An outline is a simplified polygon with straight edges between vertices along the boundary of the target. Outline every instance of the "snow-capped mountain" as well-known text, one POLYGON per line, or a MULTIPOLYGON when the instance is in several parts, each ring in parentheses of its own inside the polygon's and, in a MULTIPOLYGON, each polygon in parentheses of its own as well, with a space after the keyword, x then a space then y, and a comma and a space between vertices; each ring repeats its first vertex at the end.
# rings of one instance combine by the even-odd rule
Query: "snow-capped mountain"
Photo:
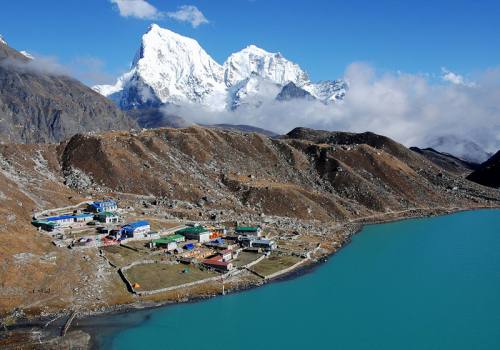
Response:
POLYGON ((256 73, 252 73, 249 77, 237 82, 228 88, 228 94, 227 105, 232 111, 242 106, 259 108, 265 102, 273 101, 275 97, 279 94, 282 87, 277 83, 269 79, 266 79, 260 76, 256 73))
POLYGON ((312 83, 299 65, 288 60, 279 53, 271 53, 252 45, 232 54, 223 65, 219 64, 206 53, 196 40, 182 36, 153 24, 143 36, 141 44, 129 71, 120 77, 114 85, 101 85, 93 87, 96 91, 114 100, 121 108, 125 110, 171 104, 180 105, 188 103, 201 105, 211 110, 235 109, 243 105, 258 107, 267 100, 271 101, 275 99, 286 85, 291 82, 296 86, 306 91, 313 97, 326 103, 341 101, 348 86, 342 81, 327 81, 316 84, 312 83))
POLYGON ((296 64, 286 59, 279 53, 271 53, 259 48, 254 45, 250 45, 242 50, 231 55, 224 64, 224 79, 227 86, 231 86, 249 77, 253 74, 273 82, 280 85, 284 85, 289 82, 292 82, 299 86, 306 84, 309 80, 307 74, 296 64))
POLYGON ((346 82, 341 80, 328 80, 313 84, 309 82, 305 84, 302 88, 316 98, 324 102, 334 102, 341 101, 344 99, 346 91, 348 90, 348 86, 346 82))
POLYGON ((208 106, 219 106, 225 104, 226 88, 223 79, 223 68, 206 53, 196 40, 182 36, 153 24, 148 31, 142 38, 142 43, 133 61, 131 70, 120 77, 114 86, 96 86, 95 90, 113 99, 124 109, 131 109, 147 105, 171 103, 177 104, 188 103, 198 103, 208 106))
POLYGON ((295 84, 293 82, 289 82, 281 89, 280 93, 276 96, 276 100, 281 101, 287 101, 295 99, 302 99, 311 100, 315 99, 313 95, 304 89, 299 87, 295 84))

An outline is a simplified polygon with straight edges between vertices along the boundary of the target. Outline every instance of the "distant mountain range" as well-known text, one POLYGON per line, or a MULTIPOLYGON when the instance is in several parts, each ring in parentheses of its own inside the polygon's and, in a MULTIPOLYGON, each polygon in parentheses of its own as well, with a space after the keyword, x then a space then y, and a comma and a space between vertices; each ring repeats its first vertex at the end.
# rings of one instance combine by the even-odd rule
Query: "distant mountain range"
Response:
MULTIPOLYGON (((0 38, 0 128, 1 142, 58 142, 81 132, 163 127, 186 127, 194 124, 183 118, 182 110, 163 108, 171 106, 193 105, 203 107, 200 111, 231 112, 244 106, 257 108, 267 102, 284 102, 292 100, 319 101, 332 107, 343 102, 348 90, 348 84, 341 80, 333 80, 316 83, 311 82, 304 70, 278 53, 270 53, 253 45, 233 54, 221 65, 210 57, 196 41, 152 24, 144 35, 130 70, 118 79, 117 84, 94 86, 94 91, 74 79, 59 73, 45 71, 29 53, 10 48, 4 40, 0 38), (101 95, 109 97, 114 103, 101 95)), ((451 154, 469 163, 482 163, 492 156, 472 140, 454 135, 444 135, 428 139, 424 145, 440 152, 451 154)), ((216 124, 212 127, 237 130, 245 132, 253 131, 273 137, 277 133, 240 122, 235 126, 226 118, 224 124, 216 124)))
POLYGON ((311 82, 304 70, 278 53, 271 53, 255 46, 251 45, 238 52, 234 53, 220 66, 200 45, 196 40, 188 38, 153 24, 143 36, 142 41, 133 61, 130 71, 121 76, 114 85, 101 85, 93 87, 96 91, 112 99, 124 110, 158 107, 167 104, 199 104, 212 111, 233 110, 244 104, 254 104, 258 106, 262 101, 282 96, 287 98, 306 95, 326 103, 330 103, 342 100, 347 89, 345 81, 335 80, 316 83, 311 82), (290 94, 290 83, 294 84, 294 92, 290 94))

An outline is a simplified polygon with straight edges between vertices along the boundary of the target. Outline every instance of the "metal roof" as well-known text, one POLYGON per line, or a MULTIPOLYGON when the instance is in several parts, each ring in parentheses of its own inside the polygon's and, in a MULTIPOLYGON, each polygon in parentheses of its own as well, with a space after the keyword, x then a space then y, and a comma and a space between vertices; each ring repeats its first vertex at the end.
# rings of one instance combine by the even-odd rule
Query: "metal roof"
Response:
POLYGON ((117 205, 116 201, 112 200, 106 200, 102 201, 94 201, 91 205, 95 207, 109 206, 111 205, 115 206, 117 205))
POLYGON ((220 260, 220 259, 210 258, 212 259, 207 259, 203 260, 203 264, 211 265, 216 266, 222 266, 227 267, 232 262, 226 262, 220 260))
POLYGON ((145 226, 149 226, 150 225, 148 221, 142 220, 144 221, 140 221, 128 223, 121 228, 130 228, 134 229, 145 226))
POLYGON ((32 221, 32 224, 35 225, 46 225, 55 226, 56 224, 55 222, 51 222, 44 220, 36 220, 32 221))
POLYGON ((189 227, 179 230, 174 233, 178 234, 198 234, 207 233, 209 232, 208 229, 202 226, 197 226, 193 227, 189 227))
POLYGON ((112 212, 106 211, 99 213, 98 216, 102 216, 109 217, 116 216, 118 215, 112 212))
POLYGON ((158 244, 175 242, 179 239, 184 239, 184 237, 180 235, 172 235, 170 236, 162 237, 153 241, 153 243, 158 244))
POLYGON ((87 213, 83 213, 81 214, 73 215, 73 218, 78 218, 93 217, 94 215, 95 214, 87 213))
POLYGON ((59 216, 49 217, 44 220, 48 221, 57 221, 70 219, 74 219, 75 217, 72 215, 63 215, 59 216))
POLYGON ((248 232, 254 232, 259 230, 261 228, 259 227, 255 227, 243 226, 241 227, 236 227, 235 231, 248 232))

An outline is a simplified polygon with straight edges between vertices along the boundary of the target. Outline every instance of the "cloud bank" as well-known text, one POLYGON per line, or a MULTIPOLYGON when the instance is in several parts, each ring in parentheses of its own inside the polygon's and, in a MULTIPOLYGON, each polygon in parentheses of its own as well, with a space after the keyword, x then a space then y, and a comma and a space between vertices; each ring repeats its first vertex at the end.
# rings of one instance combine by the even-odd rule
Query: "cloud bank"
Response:
POLYGON ((475 77, 476 84, 434 83, 427 76, 415 74, 393 73, 379 73, 372 66, 362 63, 353 63, 346 69, 344 78, 350 85, 343 103, 326 105, 317 101, 295 100, 283 102, 274 100, 264 103, 259 107, 243 106, 233 112, 210 112, 196 106, 166 107, 166 113, 180 115, 192 122, 207 124, 225 123, 253 125, 281 133, 285 133, 298 126, 302 126, 320 129, 360 132, 371 131, 388 136, 408 146, 427 146, 436 138, 446 135, 452 135, 475 142, 486 150, 493 152, 500 149, 500 69, 492 69, 484 72, 475 77))
POLYGON ((131 17, 140 19, 155 20, 163 18, 170 18, 182 22, 186 22, 190 24, 195 28, 196 28, 202 24, 210 23, 205 16, 196 6, 190 5, 183 5, 178 8, 177 11, 162 12, 145 0, 109 0, 116 5, 119 13, 123 17, 131 17))
POLYGON ((25 73, 29 73, 45 75, 62 76, 71 76, 71 70, 67 67, 59 62, 57 58, 52 56, 37 56, 34 58, 30 55, 32 58, 25 60, 20 60, 16 59, 8 58, 0 62, 0 65, 3 67, 25 73))
POLYGON ((24 73, 28 73, 40 75, 61 76, 72 77, 90 86, 113 82, 116 77, 105 72, 105 63, 101 60, 95 57, 89 56, 85 56, 77 57, 66 63, 61 63, 57 57, 51 56, 46 56, 37 54, 31 55, 22 50, 21 52, 26 58, 25 60, 8 58, 0 62, 0 66, 9 69, 24 73))

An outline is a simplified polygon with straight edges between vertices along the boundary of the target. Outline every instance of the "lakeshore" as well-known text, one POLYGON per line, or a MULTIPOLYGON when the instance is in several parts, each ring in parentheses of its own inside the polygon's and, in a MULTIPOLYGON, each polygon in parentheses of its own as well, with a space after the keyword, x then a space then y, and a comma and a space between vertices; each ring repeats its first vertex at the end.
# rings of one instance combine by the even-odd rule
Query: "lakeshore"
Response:
MULTIPOLYGON (((211 332, 200 328, 196 338, 185 343, 184 338, 192 330, 184 328, 185 320, 200 317, 201 322, 209 316, 211 322, 222 323, 230 319, 231 331, 226 332, 227 341, 232 342, 244 336, 246 325, 258 319, 260 340, 268 348, 279 345, 294 349, 314 345, 319 346, 334 343, 341 348, 358 349, 420 349, 424 348, 455 349, 495 349, 500 343, 497 330, 500 324, 497 316, 500 305, 495 301, 500 285, 494 277, 500 262, 496 254, 500 240, 494 229, 498 222, 498 210, 484 210, 426 219, 366 226, 361 235, 354 236, 352 244, 343 249, 325 264, 316 265, 314 269, 296 279, 282 279, 283 283, 268 284, 264 287, 203 302, 142 311, 130 314, 115 330, 99 343, 105 349, 129 348, 140 345, 157 348, 163 343, 152 335, 162 329, 171 346, 183 346, 188 349, 199 347, 211 332), (268 307, 273 307, 273 317, 263 317, 268 307), (315 322, 296 322, 299 315, 301 319, 315 320, 315 322), (330 332, 332 338, 316 337, 330 332)), ((236 344, 239 349, 253 348, 252 341, 236 344)), ((110 317, 103 320, 104 324, 113 325, 117 318, 110 317)), ((101 323, 101 330, 106 329, 101 323)))
MULTIPOLYGON (((130 312, 136 312, 139 310, 152 310, 164 306, 170 306, 181 303, 193 303, 211 298, 222 294, 222 290, 215 288, 209 293, 202 293, 198 295, 193 293, 188 297, 170 300, 143 300, 131 304, 111 306, 107 308, 85 314, 79 314, 77 319, 74 322, 66 338, 70 338, 78 339, 84 343, 86 343, 90 340, 82 335, 82 329, 94 336, 100 332, 90 327, 86 326, 90 320, 112 317, 115 315, 124 315, 130 312)), ((330 257, 332 253, 329 253, 318 259, 306 261, 308 263, 301 264, 292 270, 285 271, 281 274, 276 274, 273 278, 260 283, 249 283, 232 288, 228 288, 224 291, 230 294, 266 285, 271 281, 286 281, 304 275, 322 265, 322 263, 330 257)), ((70 316, 58 315, 51 315, 45 319, 18 325, 17 328, 22 331, 32 328, 36 325, 41 326, 43 332, 51 333, 53 335, 58 335, 59 330, 64 326, 65 319, 70 316), (57 317, 57 321, 52 323, 47 327, 43 327, 48 321, 57 317)), ((405 216, 394 218, 390 217, 378 218, 377 223, 392 221, 398 221, 420 217, 449 214, 450 210, 445 211, 433 209, 429 211, 419 211, 405 212, 405 216)), ((348 238, 343 247, 350 242, 350 238, 364 227, 359 223, 347 223, 343 228, 348 238)), ((370 225, 372 222, 364 222, 363 225, 370 225)), ((457 207, 452 212, 458 212, 457 207)), ((374 222, 374 218, 369 219, 374 222)), ((60 337, 60 341, 64 340, 60 337)))

